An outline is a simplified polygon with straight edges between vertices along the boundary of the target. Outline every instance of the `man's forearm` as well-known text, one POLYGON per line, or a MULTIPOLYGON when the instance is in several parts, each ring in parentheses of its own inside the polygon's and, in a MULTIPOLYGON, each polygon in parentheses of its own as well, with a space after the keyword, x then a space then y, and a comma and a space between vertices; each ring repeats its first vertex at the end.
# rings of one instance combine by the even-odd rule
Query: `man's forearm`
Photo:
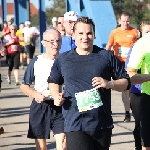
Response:
POLYGON ((22 84, 20 87, 21 91, 26 95, 30 97, 35 98, 36 97, 37 91, 33 89, 27 85, 22 84))
POLYGON ((117 80, 112 80, 108 82, 109 85, 111 89, 116 91, 121 92, 125 91, 127 89, 128 85, 129 84, 127 79, 121 79, 117 80))
POLYGON ((52 97, 54 97, 60 93, 61 91, 61 87, 63 87, 59 85, 54 83, 49 83, 49 89, 52 97))
POLYGON ((144 82, 150 81, 150 74, 137 74, 131 77, 131 83, 134 84, 140 84, 144 82))
POLYGON ((144 82, 150 81, 150 74, 137 74, 137 71, 134 69, 127 68, 127 72, 129 75, 131 79, 131 83, 134 84, 140 84, 144 82))

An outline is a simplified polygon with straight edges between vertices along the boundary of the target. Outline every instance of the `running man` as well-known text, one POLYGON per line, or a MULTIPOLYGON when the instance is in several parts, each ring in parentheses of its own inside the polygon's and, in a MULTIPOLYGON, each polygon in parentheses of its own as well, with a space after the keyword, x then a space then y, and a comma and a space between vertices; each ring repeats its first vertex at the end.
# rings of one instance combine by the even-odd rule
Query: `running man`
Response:
POLYGON ((75 20, 76 22, 79 17, 78 13, 73 11, 68 11, 70 12, 66 12, 64 15, 64 23, 63 23, 65 30, 65 34, 62 38, 62 43, 60 51, 60 53, 62 53, 73 49, 76 48, 75 42, 72 38, 73 28, 75 22, 75 20))
POLYGON ((64 16, 59 16, 58 18, 57 29, 61 34, 63 37, 65 34, 65 29, 63 25, 64 23, 64 16))
MULTIPOLYGON (((129 14, 124 12, 123 14, 122 12, 120 19, 119 18, 120 27, 118 27, 111 32, 110 35, 108 42, 108 44, 106 46, 106 50, 111 50, 113 47, 114 55, 119 58, 119 59, 124 65, 128 53, 131 47, 138 37, 138 31, 130 26, 130 18, 129 14)), ((125 110, 125 117, 124 122, 129 122, 131 118, 130 115, 130 104, 129 95, 129 91, 125 91, 123 92, 122 93, 122 100, 124 104, 125 110)))
POLYGON ((33 99, 32 103, 30 107, 29 124, 28 136, 26 137, 30 138, 35 139, 37 150, 47 150, 46 143, 46 139, 50 139, 50 128, 53 132, 54 136, 56 140, 56 144, 57 150, 65 150, 65 142, 64 125, 64 121, 62 113, 62 107, 58 107, 54 105, 54 103, 53 99, 50 95, 50 91, 48 89, 48 84, 47 80, 51 70, 54 60, 58 54, 61 44, 61 35, 57 30, 53 29, 49 29, 44 32, 43 35, 42 45, 46 48, 46 53, 45 53, 34 58, 29 64, 26 69, 21 87, 20 87, 23 93, 28 96, 32 97, 33 99), (29 86, 34 82, 34 89, 29 86))
POLYGON ((24 46, 26 46, 24 44, 24 40, 22 35, 22 31, 24 27, 24 23, 22 23, 24 22, 20 23, 19 28, 19 30, 17 30, 16 35, 19 39, 20 47, 20 64, 22 69, 24 69, 25 62, 27 57, 24 46))
POLYGON ((25 49, 25 50, 27 54, 27 64, 29 64, 29 63, 33 57, 35 52, 36 44, 36 40, 40 33, 36 27, 32 27, 31 22, 29 21, 25 21, 25 26, 22 31, 22 36, 24 37, 25 49))
POLYGON ((49 86, 51 94, 54 99, 54 104, 57 106, 63 106, 63 113, 65 121, 64 123, 64 127, 66 135, 67 150, 108 150, 111 142, 111 138, 113 125, 113 121, 111 115, 111 89, 122 92, 123 91, 130 88, 130 79, 125 70, 121 62, 115 57, 111 51, 104 50, 93 44, 95 36, 95 26, 92 20, 87 17, 80 17, 76 22, 73 29, 73 37, 75 40, 77 48, 70 51, 65 52, 61 54, 55 59, 51 72, 49 79, 48 77, 49 86), (62 84, 65 84, 64 93, 60 93, 59 89, 62 84), (113 80, 110 80, 112 76, 113 80))
POLYGON ((129 61, 127 65, 127 70, 131 78, 131 81, 133 84, 142 83, 142 95, 140 103, 140 123, 141 129, 140 127, 141 133, 141 138, 142 146, 142 150, 150 150, 150 110, 150 70, 150 43, 149 41, 150 37, 150 33, 148 33, 145 35, 136 42, 133 47, 130 56, 129 61), (141 67, 141 74, 137 74, 137 70, 140 69, 141 67))

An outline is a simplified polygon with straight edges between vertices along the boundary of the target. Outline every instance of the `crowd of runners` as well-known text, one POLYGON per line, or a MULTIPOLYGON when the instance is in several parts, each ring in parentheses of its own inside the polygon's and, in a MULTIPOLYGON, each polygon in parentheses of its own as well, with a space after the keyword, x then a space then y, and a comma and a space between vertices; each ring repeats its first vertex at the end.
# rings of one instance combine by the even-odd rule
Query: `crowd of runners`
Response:
POLYGON ((139 26, 139 30, 130 26, 130 15, 125 12, 121 14, 118 20, 118 25, 115 29, 111 31, 106 48, 101 48, 93 44, 95 37, 95 25, 92 19, 87 17, 79 16, 77 12, 69 11, 63 15, 52 19, 53 27, 44 31, 41 43, 46 50, 46 52, 33 58, 35 52, 36 40, 39 35, 39 31, 34 27, 32 27, 30 21, 26 21, 25 23, 21 23, 18 32, 16 26, 12 22, 6 23, 2 32, 3 37, 0 42, 1 42, 0 58, 6 56, 6 62, 8 65, 8 73, 7 78, 8 84, 11 84, 11 73, 14 68, 15 85, 20 85, 19 78, 19 67, 24 68, 25 59, 27 64, 20 88, 23 93, 28 96, 33 98, 30 108, 28 138, 35 139, 36 150, 47 150, 46 139, 50 139, 50 130, 52 130, 56 141, 56 146, 57 150, 109 150, 111 140, 113 125, 113 120, 111 114, 111 90, 122 92, 122 99, 125 110, 125 115, 124 122, 130 122, 131 118, 130 111, 131 108, 135 122, 135 127, 133 133, 135 141, 135 150, 150 150, 150 110, 149 112, 150 96, 149 84, 150 76, 149 74, 150 70, 150 52, 149 48, 150 44, 149 40, 150 36, 150 22, 142 22, 139 26), (30 87, 34 83, 34 88, 30 87))

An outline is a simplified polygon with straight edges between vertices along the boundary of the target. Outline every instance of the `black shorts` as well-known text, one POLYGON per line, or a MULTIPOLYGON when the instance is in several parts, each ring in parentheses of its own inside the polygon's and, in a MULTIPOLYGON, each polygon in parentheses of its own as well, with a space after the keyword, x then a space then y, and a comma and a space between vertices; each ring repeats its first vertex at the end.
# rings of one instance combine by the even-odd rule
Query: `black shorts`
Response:
POLYGON ((24 46, 20 45, 20 53, 26 53, 24 46))
POLYGON ((144 93, 142 93, 141 102, 139 103, 141 103, 140 107, 141 105, 140 113, 141 111, 141 117, 140 115, 141 119, 141 136, 142 146, 146 147, 150 147, 150 95, 148 95, 144 93))
POLYGON ((66 140, 67 150, 109 150, 109 149, 111 142, 112 129, 103 129, 101 130, 93 132, 95 131, 78 131, 70 132, 66 132, 66 140))
POLYGON ((49 139, 50 137, 50 128, 55 136, 55 134, 64 133, 64 119, 62 113, 62 107, 56 106, 54 105, 54 101, 52 100, 47 100, 39 104, 34 99, 30 107, 29 122, 29 128, 27 137, 29 138, 38 139, 49 139))
POLYGON ((33 58, 35 51, 35 46, 30 45, 26 45, 25 48, 25 52, 27 53, 27 57, 31 59, 33 58))

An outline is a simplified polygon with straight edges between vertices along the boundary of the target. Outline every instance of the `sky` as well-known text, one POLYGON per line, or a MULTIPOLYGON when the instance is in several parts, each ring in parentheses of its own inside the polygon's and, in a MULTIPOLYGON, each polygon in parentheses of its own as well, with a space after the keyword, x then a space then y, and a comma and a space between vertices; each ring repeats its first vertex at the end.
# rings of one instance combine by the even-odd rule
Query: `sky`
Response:
MULTIPOLYGON (((39 7, 39 3, 38 5, 39 0, 30 0, 30 2, 31 2, 37 7, 39 7)), ((45 1, 45 5, 46 7, 50 7, 51 6, 51 2, 48 0, 43 0, 41 1, 45 1)))
MULTIPOLYGON (((38 9, 39 5, 39 0, 30 0, 30 2, 32 2, 38 9)), ((51 2, 48 0, 43 0, 41 1, 45 1, 45 5, 46 7, 50 7, 51 6, 51 2)), ((14 2, 14 0, 6 0, 6 2, 14 2)))

